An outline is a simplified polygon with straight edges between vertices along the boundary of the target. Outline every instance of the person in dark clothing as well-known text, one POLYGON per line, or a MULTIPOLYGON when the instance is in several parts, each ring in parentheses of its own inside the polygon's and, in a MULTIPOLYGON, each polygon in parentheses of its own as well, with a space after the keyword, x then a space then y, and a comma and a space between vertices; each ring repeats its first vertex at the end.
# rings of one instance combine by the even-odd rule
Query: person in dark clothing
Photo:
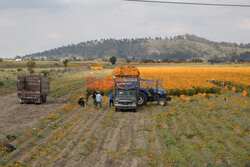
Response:
POLYGON ((85 90, 86 103, 87 106, 89 98, 90 94, 90 91, 89 90, 85 90))
POLYGON ((7 152, 12 152, 17 149, 12 145, 10 144, 4 144, 4 148, 5 148, 7 152))
POLYGON ((110 94, 109 105, 111 108, 111 103, 113 107, 114 105, 113 97, 114 99, 113 93, 114 92, 110 91, 110 94))
POLYGON ((78 104, 83 107, 85 106, 85 102, 84 102, 82 97, 80 97, 78 101, 78 104))
POLYGON ((96 103, 96 96, 97 92, 94 90, 92 97, 93 99, 93 105, 97 104, 96 103))

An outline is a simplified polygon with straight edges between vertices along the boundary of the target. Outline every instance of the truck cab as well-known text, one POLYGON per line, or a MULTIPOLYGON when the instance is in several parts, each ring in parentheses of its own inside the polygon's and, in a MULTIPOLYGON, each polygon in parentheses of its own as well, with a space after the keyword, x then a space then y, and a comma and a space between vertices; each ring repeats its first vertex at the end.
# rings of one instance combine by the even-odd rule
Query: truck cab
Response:
POLYGON ((114 100, 115 106, 115 111, 124 110, 131 110, 135 112, 137 111, 138 107, 137 98, 138 100, 138 79, 119 78, 114 80, 115 82, 114 100))

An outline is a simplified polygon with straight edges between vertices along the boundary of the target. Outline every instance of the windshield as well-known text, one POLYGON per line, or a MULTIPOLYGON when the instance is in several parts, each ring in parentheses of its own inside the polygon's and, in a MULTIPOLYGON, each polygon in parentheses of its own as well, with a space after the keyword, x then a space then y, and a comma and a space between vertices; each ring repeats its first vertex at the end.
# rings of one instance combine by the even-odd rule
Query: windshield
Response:
POLYGON ((127 98, 132 97, 134 97, 136 95, 135 92, 136 91, 130 90, 118 90, 117 95, 119 97, 127 98))

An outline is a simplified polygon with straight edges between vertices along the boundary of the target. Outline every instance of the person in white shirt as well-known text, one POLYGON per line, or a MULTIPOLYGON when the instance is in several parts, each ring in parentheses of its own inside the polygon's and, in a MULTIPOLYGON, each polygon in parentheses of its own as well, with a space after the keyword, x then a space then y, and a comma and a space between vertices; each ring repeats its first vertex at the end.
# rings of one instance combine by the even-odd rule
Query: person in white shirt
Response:
POLYGON ((95 108, 97 108, 97 105, 100 104, 100 108, 102 108, 101 101, 102 101, 102 97, 100 93, 97 93, 96 98, 95 108))

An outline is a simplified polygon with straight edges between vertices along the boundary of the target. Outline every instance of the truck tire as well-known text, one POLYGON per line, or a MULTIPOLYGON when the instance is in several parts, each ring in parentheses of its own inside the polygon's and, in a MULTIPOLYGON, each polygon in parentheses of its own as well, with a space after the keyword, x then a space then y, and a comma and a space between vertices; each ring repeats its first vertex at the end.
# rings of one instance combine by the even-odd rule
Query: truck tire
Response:
POLYGON ((141 92, 139 92, 138 103, 139 106, 146 105, 148 98, 147 100, 147 95, 145 93, 141 92))
POLYGON ((115 112, 119 111, 118 110, 117 106, 116 108, 115 106, 115 112))
POLYGON ((166 106, 167 104, 167 100, 165 98, 161 98, 158 100, 158 104, 162 106, 166 106))

